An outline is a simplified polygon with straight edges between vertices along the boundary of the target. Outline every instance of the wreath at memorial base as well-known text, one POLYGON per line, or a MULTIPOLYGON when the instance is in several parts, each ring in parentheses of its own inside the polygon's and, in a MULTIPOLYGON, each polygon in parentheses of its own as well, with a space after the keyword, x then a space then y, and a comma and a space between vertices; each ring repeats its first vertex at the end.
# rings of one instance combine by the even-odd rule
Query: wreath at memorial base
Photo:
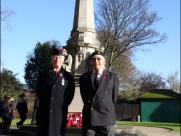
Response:
POLYGON ((67 127, 81 127, 82 125, 82 113, 80 112, 73 114, 68 113, 67 118, 67 127))
POLYGON ((70 127, 71 127, 71 126, 72 122, 71 124, 72 120, 72 114, 69 114, 68 112, 67 119, 67 125, 65 126, 70 127))

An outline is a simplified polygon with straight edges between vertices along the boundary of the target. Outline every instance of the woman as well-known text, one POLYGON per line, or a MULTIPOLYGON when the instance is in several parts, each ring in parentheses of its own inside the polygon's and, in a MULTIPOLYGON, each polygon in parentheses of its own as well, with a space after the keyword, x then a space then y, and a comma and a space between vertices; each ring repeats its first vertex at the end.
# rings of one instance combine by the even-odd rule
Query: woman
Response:
POLYGON ((14 102, 13 98, 11 98, 8 94, 5 98, 4 96, 4 101, 2 105, 2 114, 1 112, 2 116, 3 125, 2 128, 2 134, 5 135, 9 133, 9 130, 12 118, 11 117, 11 110, 12 110, 10 106, 10 104, 13 100, 14 102))

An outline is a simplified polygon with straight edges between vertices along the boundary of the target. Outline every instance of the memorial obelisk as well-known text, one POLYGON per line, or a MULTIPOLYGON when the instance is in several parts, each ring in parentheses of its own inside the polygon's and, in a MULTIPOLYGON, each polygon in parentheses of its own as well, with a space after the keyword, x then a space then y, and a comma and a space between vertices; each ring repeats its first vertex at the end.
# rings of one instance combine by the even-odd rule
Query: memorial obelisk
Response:
POLYGON ((93 0, 76 0, 75 5, 73 28, 70 35, 70 39, 67 40, 67 46, 65 46, 66 49, 68 53, 72 56, 73 60, 72 62, 71 71, 74 76, 76 85, 76 89, 73 102, 72 103, 69 107, 69 112, 81 112, 83 104, 82 103, 78 81, 80 75, 90 70, 89 59, 89 55, 96 50, 101 50, 99 41, 97 38, 97 36, 94 25, 94 11, 93 0))

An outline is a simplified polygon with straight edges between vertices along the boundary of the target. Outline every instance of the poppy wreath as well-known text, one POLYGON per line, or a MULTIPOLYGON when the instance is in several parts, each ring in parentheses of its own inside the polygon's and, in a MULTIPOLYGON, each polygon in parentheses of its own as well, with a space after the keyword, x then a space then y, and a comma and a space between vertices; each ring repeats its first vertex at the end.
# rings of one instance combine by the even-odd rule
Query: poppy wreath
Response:
POLYGON ((82 114, 83 113, 79 112, 75 114, 73 119, 72 120, 72 126, 77 127, 81 127, 82 125, 82 114))
POLYGON ((73 120, 72 114, 68 113, 67 118, 67 125, 65 126, 70 127, 71 127, 72 123, 72 118, 73 120))

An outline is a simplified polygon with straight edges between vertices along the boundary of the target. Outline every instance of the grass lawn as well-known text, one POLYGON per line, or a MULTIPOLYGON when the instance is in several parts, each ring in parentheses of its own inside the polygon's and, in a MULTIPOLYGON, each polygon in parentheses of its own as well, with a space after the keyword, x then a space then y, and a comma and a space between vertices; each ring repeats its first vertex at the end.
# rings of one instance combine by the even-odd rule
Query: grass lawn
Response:
POLYGON ((141 126, 145 126, 156 127, 167 128, 172 130, 173 131, 180 131, 180 127, 181 127, 180 123, 173 123, 159 122, 139 122, 125 121, 117 121, 117 124, 122 125, 120 124, 124 125, 128 125, 141 126))
MULTIPOLYGON (((181 130, 180 127, 181 127, 180 123, 173 123, 157 122, 140 122, 124 121, 117 121, 117 124, 120 125, 127 125, 142 126, 147 126, 166 128, 171 129, 173 131, 179 131, 181 130)), ((16 123, 20 120, 18 119, 13 119, 12 124, 11 122, 11 126, 16 126, 16 123)), ((26 124, 31 124, 31 119, 25 119, 27 120, 23 123, 26 124)))
MULTIPOLYGON (((11 126, 16 126, 16 123, 20 121, 20 119, 13 119, 11 123, 11 126)), ((22 124, 31 124, 31 119, 26 119, 24 123, 22 124)))

